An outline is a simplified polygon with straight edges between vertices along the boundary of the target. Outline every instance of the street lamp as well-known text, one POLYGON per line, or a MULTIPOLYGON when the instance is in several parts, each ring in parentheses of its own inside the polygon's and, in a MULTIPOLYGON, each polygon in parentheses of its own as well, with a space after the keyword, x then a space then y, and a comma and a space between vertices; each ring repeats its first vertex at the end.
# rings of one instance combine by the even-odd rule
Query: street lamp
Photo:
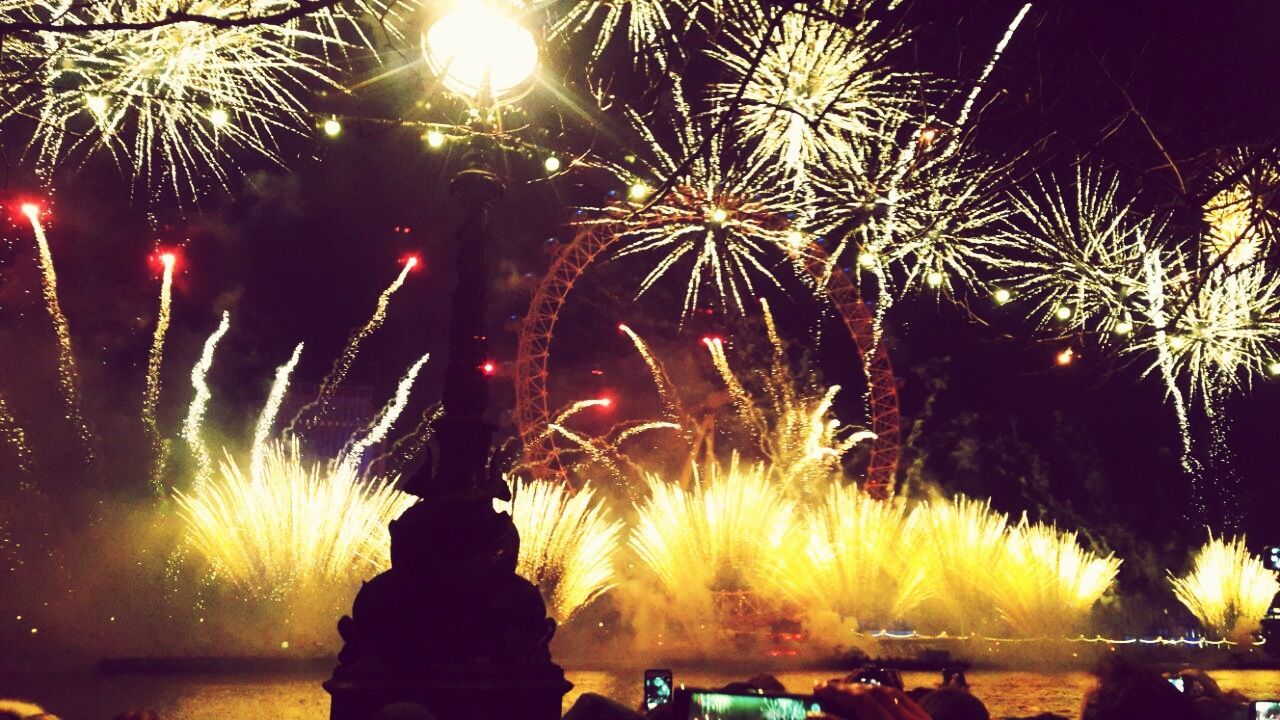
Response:
POLYGON ((362 586, 349 615, 337 623, 344 645, 332 678, 324 684, 332 697, 331 720, 366 720, 388 705, 407 702, 423 705, 439 720, 559 719, 562 699, 571 686, 547 649, 555 629, 537 587, 515 573, 520 538, 509 514, 494 512, 494 498, 511 499, 506 483, 487 467, 495 426, 486 419, 492 363, 488 360, 486 318, 491 287, 492 209, 505 187, 493 168, 487 124, 498 107, 527 93, 537 66, 538 48, 532 32, 520 25, 511 5, 500 0, 457 0, 456 7, 433 22, 422 39, 426 65, 446 89, 465 98, 477 111, 477 125, 450 185, 465 212, 457 234, 456 285, 452 294, 442 416, 435 429, 439 457, 407 482, 404 490, 423 499, 390 524, 392 567, 362 586))

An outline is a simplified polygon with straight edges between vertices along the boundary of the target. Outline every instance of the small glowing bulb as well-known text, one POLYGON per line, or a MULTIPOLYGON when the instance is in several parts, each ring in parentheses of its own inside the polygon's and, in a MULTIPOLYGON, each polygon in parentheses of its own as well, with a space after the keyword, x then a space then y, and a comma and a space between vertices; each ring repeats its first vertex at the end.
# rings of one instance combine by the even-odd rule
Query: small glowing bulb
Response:
POLYGON ((435 149, 441 148, 445 143, 446 139, 443 133, 435 130, 431 130, 425 136, 426 142, 430 148, 435 149))
POLYGON ((629 197, 633 200, 642 200, 647 197, 650 192, 650 188, 644 183, 638 182, 631 185, 628 191, 629 197))
POLYGON ((1058 365, 1063 366, 1069 365, 1074 360, 1075 354, 1073 348, 1068 348, 1057 354, 1056 359, 1058 365))
POLYGON ((860 265, 865 268, 874 268, 877 264, 877 258, 875 254, 870 252, 863 252, 859 254, 858 259, 860 265))
POLYGON ((30 632, 32 634, 37 634, 39 630, 35 627, 31 627, 30 632))
POLYGON ((215 108, 210 111, 209 117, 210 121, 214 127, 224 127, 229 121, 229 115, 226 110, 219 108, 215 108))
POLYGON ((108 101, 106 97, 98 95, 91 95, 86 98, 86 104, 90 111, 98 115, 105 114, 108 108, 108 101))
POLYGON ((1070 307, 1064 306, 1059 306, 1055 312, 1055 316, 1060 320, 1064 321, 1070 319, 1072 315, 1072 311, 1070 307))
POLYGON ((1132 333, 1133 329, 1132 323, 1126 320, 1117 322, 1114 328, 1115 333, 1119 335, 1128 335, 1132 333))
POLYGON ((926 276, 927 283, 932 287, 936 288, 942 285, 944 278, 943 273, 936 271, 932 271, 926 276))
POLYGON ((1276 361, 1271 363, 1268 367, 1270 374, 1274 376, 1280 376, 1280 361, 1276 361))
POLYGON ((325 134, 330 137, 336 137, 343 131, 342 123, 335 118, 330 118, 323 123, 322 129, 325 134))
POLYGON ((497 369, 497 365, 492 361, 485 361, 481 366, 482 373, 488 376, 491 376, 495 374, 497 369))
POLYGON ((1007 304, 1012 298, 1012 294, 1008 289, 1000 288, 994 292, 994 299, 999 304, 1007 304))
POLYGON ((288 649, 290 645, 288 641, 282 641, 280 644, 281 649, 288 649))
POLYGON ((548 173, 556 173, 561 169, 562 165, 560 159, 554 156, 549 156, 544 162, 544 167, 548 173))
POLYGON ((716 224, 722 224, 728 220, 728 212, 722 208, 716 207, 709 214, 709 219, 716 224))

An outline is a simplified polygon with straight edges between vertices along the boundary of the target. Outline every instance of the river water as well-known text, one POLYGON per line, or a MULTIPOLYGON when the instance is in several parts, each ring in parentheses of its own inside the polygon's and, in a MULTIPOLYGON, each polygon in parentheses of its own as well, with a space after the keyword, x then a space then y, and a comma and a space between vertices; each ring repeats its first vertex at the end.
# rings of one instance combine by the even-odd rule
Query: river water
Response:
MULTIPOLYGON (((127 709, 148 708, 158 711, 164 720, 325 720, 328 715, 328 696, 320 686, 325 673, 266 676, 190 675, 104 675, 87 672, 0 675, 0 697, 28 699, 66 720, 107 720, 127 709)), ((986 703, 993 717, 1026 716, 1047 711, 1076 718, 1081 696, 1091 683, 1089 674, 1081 672, 1058 673, 976 670, 967 674, 974 693, 986 703)), ((566 698, 566 709, 581 692, 596 692, 633 705, 639 701, 641 671, 567 671, 567 676, 576 686, 566 698)), ((1226 690, 1238 690, 1253 699, 1280 697, 1280 670, 1223 670, 1210 673, 1226 690)), ((839 670, 784 671, 776 674, 791 692, 808 692, 815 682, 844 674, 839 670)), ((739 674, 676 669, 676 681, 690 686, 715 687, 743 677, 739 674)), ((903 673, 907 687, 932 686, 939 681, 936 673, 903 673)))

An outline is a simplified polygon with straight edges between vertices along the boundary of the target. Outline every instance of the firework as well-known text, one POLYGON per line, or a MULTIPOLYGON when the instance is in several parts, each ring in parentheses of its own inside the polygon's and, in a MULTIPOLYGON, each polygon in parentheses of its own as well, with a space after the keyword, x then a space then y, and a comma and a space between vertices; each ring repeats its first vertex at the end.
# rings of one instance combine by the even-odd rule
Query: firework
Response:
MULTIPOLYGON (((1158 318, 1161 332, 1133 344, 1136 350, 1155 350, 1157 358, 1146 372, 1166 371, 1166 383, 1185 380, 1192 395, 1208 399, 1224 392, 1248 387, 1254 378, 1269 374, 1271 364, 1280 352, 1280 276, 1263 264, 1235 269, 1219 267, 1196 279, 1189 278, 1171 286, 1167 282, 1159 287, 1171 297, 1164 299, 1158 318)), ((1157 318, 1153 312, 1153 325, 1157 318)))
POLYGON ((561 623, 568 621, 577 611, 616 585, 614 562, 623 526, 621 521, 612 520, 590 486, 574 492, 562 483, 507 478, 513 495, 510 502, 495 501, 495 510, 510 512, 519 532, 520 548, 517 572, 539 587, 554 618, 561 623))
POLYGON ((1280 588, 1280 579, 1275 571, 1268 570, 1262 562, 1248 553, 1244 539, 1240 538, 1228 542, 1210 535, 1209 541, 1196 553, 1191 572, 1182 577, 1168 576, 1177 599, 1201 622, 1205 629, 1233 639, 1245 639, 1257 629, 1280 588))
MULTIPOLYGON (((875 39, 880 24, 868 20, 849 28, 803 13, 787 13, 770 39, 744 37, 729 32, 711 54, 727 67, 727 80, 712 87, 712 97, 717 113, 725 112, 736 99, 740 108, 735 117, 736 128, 747 142, 754 162, 778 162, 797 188, 804 185, 815 165, 850 165, 853 172, 859 172, 857 145, 882 145, 878 132, 889 118, 905 114, 917 77, 889 71, 887 57, 909 39, 904 33, 882 40, 875 39), (753 68, 761 43, 767 41, 767 47, 753 68)), ((769 24, 761 8, 754 8, 745 21, 747 27, 764 27, 769 24)))
POLYGON ((171 297, 173 275, 176 259, 174 254, 166 252, 159 256, 163 266, 163 272, 157 320, 148 360, 142 412, 142 419, 151 437, 154 454, 154 469, 152 475, 152 487, 157 493, 161 491, 161 480, 165 459, 165 442, 161 435, 156 416, 156 409, 159 399, 161 384, 160 374, 163 358, 164 341, 170 323, 171 297))
POLYGON ((345 471, 352 474, 356 473, 363 459, 364 454, 371 448, 384 440, 391 428, 402 413, 408 402, 409 394, 418 374, 429 359, 429 354, 426 354, 411 366, 404 377, 398 383, 395 395, 382 410, 365 436, 353 444, 343 457, 340 463, 345 471))
POLYGON ((255 479, 262 477, 267 450, 267 443, 269 439, 286 392, 290 377, 299 360, 304 343, 299 343, 295 348, 289 361, 278 368, 266 402, 259 417, 252 442, 251 476, 255 479))
POLYGON ((644 361, 649 370, 662 405, 664 418, 669 421, 678 422, 683 415, 680 400, 675 388, 665 370, 641 337, 625 324, 619 324, 619 330, 626 334, 644 361))
POLYGON ((742 311, 744 294, 755 293, 755 275, 776 286, 781 286, 770 266, 778 262, 788 262, 795 249, 787 215, 799 208, 787 195, 771 189, 765 172, 760 166, 735 164, 724 161, 724 137, 713 135, 706 153, 698 153, 705 133, 712 131, 706 119, 693 119, 678 87, 674 94, 675 113, 667 127, 675 143, 662 144, 640 116, 630 111, 628 116, 653 158, 640 178, 630 169, 614 168, 616 175, 631 178, 633 186, 655 187, 655 178, 673 177, 674 186, 666 193, 637 207, 624 204, 589 209, 595 217, 584 223, 613 226, 622 241, 618 256, 641 255, 657 257, 656 263, 640 284, 639 296, 682 264, 691 265, 681 316, 686 319, 699 303, 706 280, 713 284, 722 308, 742 311), (681 168, 687 158, 687 171, 681 168))
POLYGON ((838 474, 843 457, 858 443, 874 437, 869 431, 854 432, 831 413, 833 402, 841 388, 837 385, 825 389, 805 387, 789 368, 783 345, 767 302, 761 301, 768 336, 773 350, 770 366, 756 373, 767 404, 760 403, 732 370, 720 338, 710 338, 705 342, 717 372, 733 399, 739 422, 759 448, 776 480, 794 494, 802 496, 811 494, 825 486, 833 475, 838 474))
POLYGON ((1000 581, 999 572, 1007 538, 1007 516, 991 511, 989 502, 980 502, 961 497, 955 501, 926 503, 917 508, 921 554, 912 560, 931 569, 931 581, 945 591, 931 595, 945 621, 966 632, 987 621, 988 612, 976 618, 972 608, 973 602, 983 596, 975 593, 995 586, 1000 581))
POLYGON ((1280 167, 1272 157, 1264 157, 1242 149, 1229 154, 1210 178, 1210 184, 1219 191, 1205 204, 1203 217, 1208 230, 1205 236, 1205 247, 1212 261, 1225 254, 1224 263, 1232 269, 1248 263, 1265 251, 1280 232, 1280 167))
POLYGON ((764 464, 744 464, 735 456, 726 468, 713 459, 694 467, 694 483, 689 491, 652 473, 646 477, 649 495, 636 509, 636 520, 627 543, 655 577, 671 602, 671 615, 695 621, 708 621, 715 610, 713 598, 718 595, 748 593, 767 601, 780 601, 787 594, 776 571, 785 558, 798 551, 800 538, 797 506, 770 477, 764 464))
MULTIPOLYGON (((34 116, 38 126, 30 146, 38 169, 46 174, 63 161, 104 151, 154 191, 164 186, 180 197, 200 197, 209 181, 226 188, 239 158, 253 155, 279 164, 278 133, 311 133, 311 120, 300 96, 310 85, 336 87, 334 55, 348 48, 347 34, 360 44, 369 42, 353 15, 340 8, 328 8, 305 19, 225 28, 197 22, 163 23, 175 15, 186 14, 225 19, 273 15, 294 7, 279 0, 257 0, 247 3, 224 0, 143 0, 139 2, 104 2, 71 8, 34 3, 33 17, 69 26, 109 23, 162 23, 153 29, 41 35, 41 52, 26 64, 28 75, 37 81, 14 93, 0 120, 34 116)), ((372 2, 359 8, 379 11, 385 27, 395 28, 402 13, 397 7, 372 2)))
POLYGON ((196 470, 193 485, 197 490, 213 476, 213 461, 202 434, 204 416, 212 395, 207 382, 207 377, 212 365, 214 352, 217 344, 230 328, 230 319, 229 312, 224 311, 219 325, 205 342, 201 356, 191 372, 191 381, 195 392, 182 427, 182 436, 189 446, 196 461, 196 470))
MULTIPOLYGON (((0 393, 0 439, 7 443, 13 450, 16 460, 16 465, 21 477, 30 475, 32 468, 32 461, 31 452, 26 442, 26 434, 24 428, 20 425, 10 409, 4 396, 0 393)), ((20 487, 25 486, 25 482, 20 478, 19 483, 20 487)))
POLYGON ((305 464, 296 441, 290 444, 268 443, 254 459, 261 465, 248 473, 229 455, 222 460, 219 477, 188 494, 174 491, 179 510, 187 528, 185 540, 209 562, 215 574, 234 585, 248 597, 282 599, 295 592, 364 578, 390 565, 388 524, 417 500, 394 489, 396 478, 359 477, 340 463, 305 464))
POLYGON ((920 516, 908 513, 905 503, 899 500, 878 501, 855 487, 832 484, 821 504, 811 509, 807 517, 805 553, 797 565, 784 575, 797 583, 791 591, 810 615, 824 611, 833 613, 843 620, 854 619, 859 627, 880 628, 891 627, 905 618, 915 616, 918 608, 934 590, 929 583, 931 569, 920 561, 928 556, 919 543, 923 535, 914 529, 920 516))
POLYGON ((996 610, 1003 620, 1008 631, 1019 637, 1060 637, 1080 627, 1093 606, 1114 583, 1121 561, 1110 555, 1100 556, 1085 550, 1079 545, 1076 534, 1062 533, 1052 526, 1028 523, 1025 518, 1010 530, 1005 543, 1002 561, 998 567, 999 581, 989 589, 996 610))
POLYGON ((379 296, 373 313, 368 320, 351 334, 341 354, 336 358, 330 371, 323 380, 316 400, 302 407, 290 422, 290 430, 300 421, 305 423, 317 421, 327 408, 342 381, 344 380, 355 360, 362 343, 384 324, 390 299, 403 285, 408 275, 418 264, 417 257, 409 257, 405 262, 402 270, 395 279, 379 296))
POLYGON ((1149 254, 1161 245, 1165 224, 1139 209, 1137 197, 1121 196, 1118 176, 1078 167, 1073 192, 1065 190, 1053 179, 1037 181, 1036 191, 1018 190, 1011 195, 1015 213, 1004 233, 1016 252, 1005 266, 1011 291, 1031 303, 1031 313, 1042 329, 1053 329, 1063 334, 1076 331, 1093 332, 1104 344, 1132 333, 1142 320, 1141 308, 1148 286, 1144 268, 1149 254))
POLYGON ((43 296, 56 333, 58 348, 58 371, 59 381, 67 411, 67 417, 76 428, 91 458, 92 437, 82 414, 79 387, 79 379, 68 322, 59 302, 56 275, 51 252, 40 216, 40 210, 36 205, 28 203, 21 206, 22 212, 30 221, 37 244, 43 282, 43 296))
POLYGON ((563 4, 565 8, 562 15, 555 19, 550 32, 551 36, 580 34, 592 27, 599 17, 599 25, 591 52, 591 61, 593 66, 597 63, 615 36, 625 32, 630 45, 631 55, 636 65, 642 67, 647 63, 660 72, 665 71, 673 50, 670 39, 673 31, 672 14, 687 15, 690 11, 689 0, 572 0, 563 4))

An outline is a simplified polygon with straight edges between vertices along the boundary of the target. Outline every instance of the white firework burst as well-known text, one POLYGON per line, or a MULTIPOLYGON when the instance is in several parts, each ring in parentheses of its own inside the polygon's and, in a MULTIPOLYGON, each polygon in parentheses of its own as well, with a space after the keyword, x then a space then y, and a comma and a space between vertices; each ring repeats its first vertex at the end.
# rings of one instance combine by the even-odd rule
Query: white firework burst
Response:
POLYGON ((1014 214, 1003 231, 1013 251, 1003 265, 1012 292, 1030 303, 1030 313, 1041 329, 1063 332, 1095 332, 1101 344, 1131 334, 1143 320, 1147 285, 1143 264, 1163 243, 1166 223, 1139 208, 1137 196, 1122 196, 1118 175, 1078 167, 1073 188, 1064 188, 1055 178, 1037 178, 1033 189, 1017 188, 1010 196, 1014 214))
POLYGON ((1003 261, 1006 239, 993 230, 1010 212, 1000 189, 1002 169, 962 150, 951 150, 941 141, 942 133, 936 123, 898 121, 884 143, 857 147, 857 162, 828 175, 818 187, 821 203, 815 222, 815 234, 839 240, 831 256, 835 263, 856 252, 857 265, 875 277, 885 300, 920 292, 955 294, 965 289, 985 289, 985 271, 1003 261))
MULTIPOLYGON (((37 169, 46 175, 62 163, 105 152, 153 192, 162 188, 180 197, 198 197, 212 185, 226 186, 240 158, 253 156, 280 163, 277 135, 310 133, 312 121, 302 98, 312 86, 336 87, 335 56, 371 42, 356 15, 377 11, 389 35, 395 36, 408 5, 361 4, 353 11, 330 9, 302 20, 225 28, 198 22, 176 22, 145 30, 95 31, 70 34, 42 33, 42 60, 32 73, 33 81, 0 112, 0 121, 23 117, 36 119, 37 127, 29 147, 37 169)), ((142 0, 131 2, 107 2, 67 8, 46 6, 37 19, 68 25, 157 22, 181 13, 225 19, 272 15, 295 7, 284 0, 194 0, 142 0)))
POLYGON ((745 308, 744 298, 754 292, 758 278, 780 287, 773 266, 793 264, 797 256, 797 232, 791 228, 791 220, 801 209, 789 195, 771 188, 770 177, 761 166, 733 161, 727 155, 723 135, 712 136, 705 153, 700 151, 705 135, 713 131, 707 120, 693 118, 677 87, 674 111, 662 129, 671 140, 663 142, 638 113, 628 114, 650 158, 636 161, 641 170, 612 166, 610 171, 631 181, 630 203, 588 209, 594 217, 584 223, 610 225, 623 241, 617 256, 642 255, 658 257, 654 266, 642 280, 638 294, 643 294, 680 266, 690 266, 682 313, 686 318, 700 303, 706 281, 713 285, 722 309, 740 311, 745 308), (671 190, 647 201, 647 194, 671 178, 671 190))
POLYGON ((689 0, 570 0, 561 4, 564 10, 553 20, 550 32, 552 36, 583 34, 594 29, 595 39, 590 55, 592 65, 598 63, 602 55, 615 38, 625 33, 631 54, 636 65, 642 68, 649 64, 658 71, 665 71, 674 51, 674 34, 673 17, 680 19, 687 18, 696 4, 691 5, 689 0))
POLYGON ((1230 267, 1238 267, 1251 261, 1268 250, 1280 231, 1280 165, 1272 154, 1265 155, 1245 149, 1239 149, 1227 155, 1211 175, 1208 185, 1215 190, 1213 197, 1205 204, 1203 216, 1207 226, 1204 246, 1212 260, 1224 255, 1223 261, 1230 267))
POLYGON ((742 25, 755 32, 724 33, 710 54, 726 67, 726 81, 712 85, 713 114, 724 113, 735 99, 741 98, 734 122, 742 137, 750 144, 753 161, 777 161, 796 185, 803 184, 817 164, 848 165, 860 173, 858 144, 880 144, 879 131, 889 119, 903 116, 923 76, 892 71, 887 58, 909 38, 904 32, 878 40, 879 24, 868 20, 849 27, 804 13, 787 13, 769 38, 760 37, 762 28, 768 29, 768 17, 758 7, 747 13, 742 25), (759 63, 753 68, 753 60, 759 54, 759 63))
MULTIPOLYGON (((1198 395, 1207 401, 1228 391, 1247 389, 1254 379, 1269 374, 1280 353, 1280 274, 1264 266, 1257 265, 1235 270, 1219 267, 1198 278, 1185 277, 1181 282, 1164 284, 1163 331, 1134 344, 1134 350, 1153 350, 1158 357, 1163 353, 1173 377, 1186 383, 1193 396, 1198 395)), ((1160 360, 1155 360, 1148 369, 1148 373, 1161 371, 1160 360)))

